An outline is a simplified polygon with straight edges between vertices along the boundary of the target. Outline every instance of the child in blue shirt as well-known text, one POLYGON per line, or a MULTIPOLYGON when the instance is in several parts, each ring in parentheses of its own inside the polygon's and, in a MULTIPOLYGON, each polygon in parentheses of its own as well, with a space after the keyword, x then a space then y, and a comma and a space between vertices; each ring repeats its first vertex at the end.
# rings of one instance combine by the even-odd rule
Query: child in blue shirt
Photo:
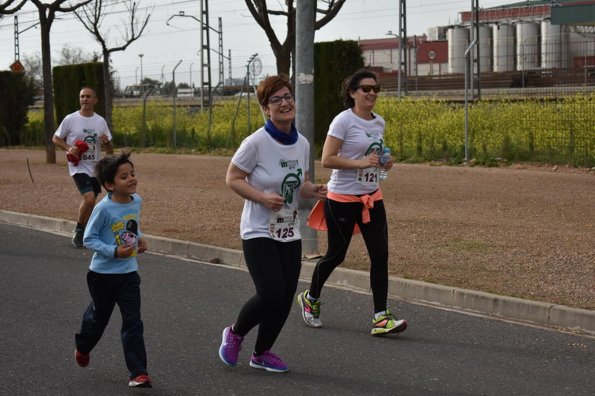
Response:
POLYGON ((118 155, 108 155, 99 160, 95 167, 96 178, 109 193, 94 207, 84 234, 83 244, 94 252, 87 275, 87 283, 92 300, 84 313, 80 330, 75 337, 76 346, 75 359, 79 366, 86 367, 89 363, 91 351, 99 341, 108 323, 114 308, 117 303, 122 315, 121 335, 126 363, 129 373, 129 387, 151 387, 151 381, 147 373, 147 362, 140 309, 141 305, 140 280, 136 255, 147 250, 147 246, 139 227, 142 198, 136 193, 137 181, 129 152, 118 155))

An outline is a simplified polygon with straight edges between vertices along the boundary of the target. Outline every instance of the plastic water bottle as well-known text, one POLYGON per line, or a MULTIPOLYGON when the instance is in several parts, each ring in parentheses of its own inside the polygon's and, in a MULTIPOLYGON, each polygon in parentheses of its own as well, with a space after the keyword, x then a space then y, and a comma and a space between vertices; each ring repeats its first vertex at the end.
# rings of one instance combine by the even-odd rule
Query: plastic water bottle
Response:
MULTIPOLYGON (((390 148, 386 147, 384 147, 380 156, 379 161, 382 166, 386 165, 389 161, 391 158, 391 152, 390 148)), ((387 179, 388 175, 388 171, 381 167, 379 169, 379 181, 382 181, 387 179)))

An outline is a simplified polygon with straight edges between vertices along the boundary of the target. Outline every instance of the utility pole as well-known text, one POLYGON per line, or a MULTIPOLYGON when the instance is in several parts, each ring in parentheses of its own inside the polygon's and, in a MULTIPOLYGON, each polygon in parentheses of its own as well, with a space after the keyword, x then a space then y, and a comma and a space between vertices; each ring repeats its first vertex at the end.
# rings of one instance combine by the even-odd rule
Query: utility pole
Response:
POLYGON ((472 24, 471 31, 475 33, 473 35, 477 41, 473 53, 473 60, 472 71, 473 77, 471 80, 471 86, 472 96, 473 100, 481 98, 480 81, 481 66, 480 59, 480 36, 479 16, 480 12, 479 7, 479 0, 472 0, 472 24))
POLYGON ((200 59, 201 65, 201 107, 204 107, 204 101, 205 89, 208 95, 208 105, 211 106, 210 100, 211 98, 211 74, 210 51, 210 42, 209 27, 208 23, 209 19, 208 4, 208 0, 201 0, 200 7, 201 33, 200 47, 201 49, 200 59))
POLYGON ((142 53, 140 54, 138 54, 138 55, 140 59, 140 85, 139 89, 141 93, 141 96, 144 92, 143 77, 143 58, 144 54, 142 53))
POLYGON ((36 27, 40 22, 35 23, 32 25, 26 28, 21 31, 19 31, 18 16, 14 14, 14 48, 15 62, 18 62, 20 59, 20 52, 19 35, 32 28, 36 27))
POLYGON ((399 51, 403 51, 402 55, 400 59, 399 71, 403 70, 404 77, 405 77, 402 84, 406 95, 408 90, 407 91, 408 68, 407 69, 408 61, 408 44, 407 46, 408 38, 407 34, 406 11, 406 0, 399 0, 399 34, 398 34, 400 42, 399 47, 399 51))
POLYGON ((179 61, 173 69, 172 73, 173 95, 173 132, 172 130, 173 138, 173 146, 174 152, 177 148, 177 144, 176 121, 176 107, 177 87, 175 81, 175 72, 178 67, 182 62, 182 60, 179 60, 179 61))
POLYGON ((19 61, 20 53, 19 46, 19 42, 18 21, 18 17, 16 14, 14 17, 14 44, 15 58, 15 62, 19 61))
MULTIPOLYGON (((218 64, 219 78, 219 82, 222 86, 223 88, 224 84, 224 64, 223 45, 223 41, 222 34, 218 34, 218 64)), ((222 32, 222 19, 220 16, 218 19, 218 24, 219 32, 222 32)))
MULTIPOLYGON (((316 2, 310 1, 298 1, 296 11, 296 38, 296 64, 296 75, 295 79, 296 105, 298 111, 296 115, 296 127, 310 142, 309 170, 308 174, 310 182, 315 183, 314 160, 316 151, 314 144, 315 140, 314 131, 314 38, 315 31, 316 2)), ((317 232, 307 226, 307 218, 314 205, 313 199, 299 201, 298 213, 301 224, 300 229, 302 238, 303 256, 308 257, 319 256, 317 240, 317 232)))
POLYGON ((229 49, 228 52, 228 57, 229 67, 228 71, 229 75, 229 81, 233 86, 232 73, 231 49, 229 49))
MULTIPOLYGON (((179 11, 179 13, 170 17, 166 22, 168 26, 171 19, 175 17, 189 17, 197 21, 201 24, 200 49, 199 53, 200 59, 200 83, 201 111, 204 110, 205 96, 205 91, 208 95, 208 101, 210 106, 212 89, 211 78, 211 71, 210 50, 211 52, 209 30, 212 30, 218 34, 219 44, 219 51, 212 50, 219 55, 219 72, 220 84, 224 85, 223 59, 227 58, 223 54, 222 25, 222 19, 219 17, 219 30, 215 29, 208 24, 209 15, 208 8, 208 0, 201 0, 199 13, 201 18, 190 15, 186 15, 184 11, 179 11)), ((230 80, 231 78, 231 51, 228 58, 230 65, 230 80)))

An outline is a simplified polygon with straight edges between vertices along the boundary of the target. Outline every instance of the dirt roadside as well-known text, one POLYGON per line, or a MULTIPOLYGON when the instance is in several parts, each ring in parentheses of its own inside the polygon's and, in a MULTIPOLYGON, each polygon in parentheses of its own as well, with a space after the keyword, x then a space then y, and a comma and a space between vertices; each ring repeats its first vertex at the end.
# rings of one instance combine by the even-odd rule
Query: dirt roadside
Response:
MULTIPOLYGON (((390 273, 400 277, 595 310, 595 171, 562 167, 520 165, 496 168, 434 166, 426 164, 397 164, 382 187, 389 220, 390 256, 390 273)), ((145 201, 142 224, 144 233, 240 250, 239 221, 243 200, 225 187, 224 178, 230 157, 134 153, 132 157, 139 180, 139 192, 145 201)), ((67 171, 65 158, 59 150, 57 165, 45 164, 45 150, 0 150, 0 209, 74 220, 79 203, 79 196, 67 171)), ((370 266, 361 236, 355 236, 343 267, 365 270, 370 266)), ((329 172, 317 164, 315 174, 319 182, 327 181, 329 172)), ((325 252, 326 234, 319 233, 319 251, 325 252)))

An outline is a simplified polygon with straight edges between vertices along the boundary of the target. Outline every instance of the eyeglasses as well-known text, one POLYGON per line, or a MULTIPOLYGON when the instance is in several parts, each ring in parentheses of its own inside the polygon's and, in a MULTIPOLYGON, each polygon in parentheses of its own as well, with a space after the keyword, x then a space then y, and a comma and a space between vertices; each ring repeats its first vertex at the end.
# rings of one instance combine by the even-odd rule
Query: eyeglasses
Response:
POLYGON ((366 85, 361 85, 356 88, 356 90, 360 88, 361 88, 364 93, 368 93, 372 90, 376 93, 380 92, 381 90, 381 86, 380 84, 372 85, 364 84, 366 85))
POLYGON ((275 106, 279 106, 282 102, 282 100, 284 100, 288 103, 289 103, 293 102, 294 98, 292 94, 288 93, 287 93, 283 96, 273 96, 269 98, 268 103, 269 104, 275 106))

